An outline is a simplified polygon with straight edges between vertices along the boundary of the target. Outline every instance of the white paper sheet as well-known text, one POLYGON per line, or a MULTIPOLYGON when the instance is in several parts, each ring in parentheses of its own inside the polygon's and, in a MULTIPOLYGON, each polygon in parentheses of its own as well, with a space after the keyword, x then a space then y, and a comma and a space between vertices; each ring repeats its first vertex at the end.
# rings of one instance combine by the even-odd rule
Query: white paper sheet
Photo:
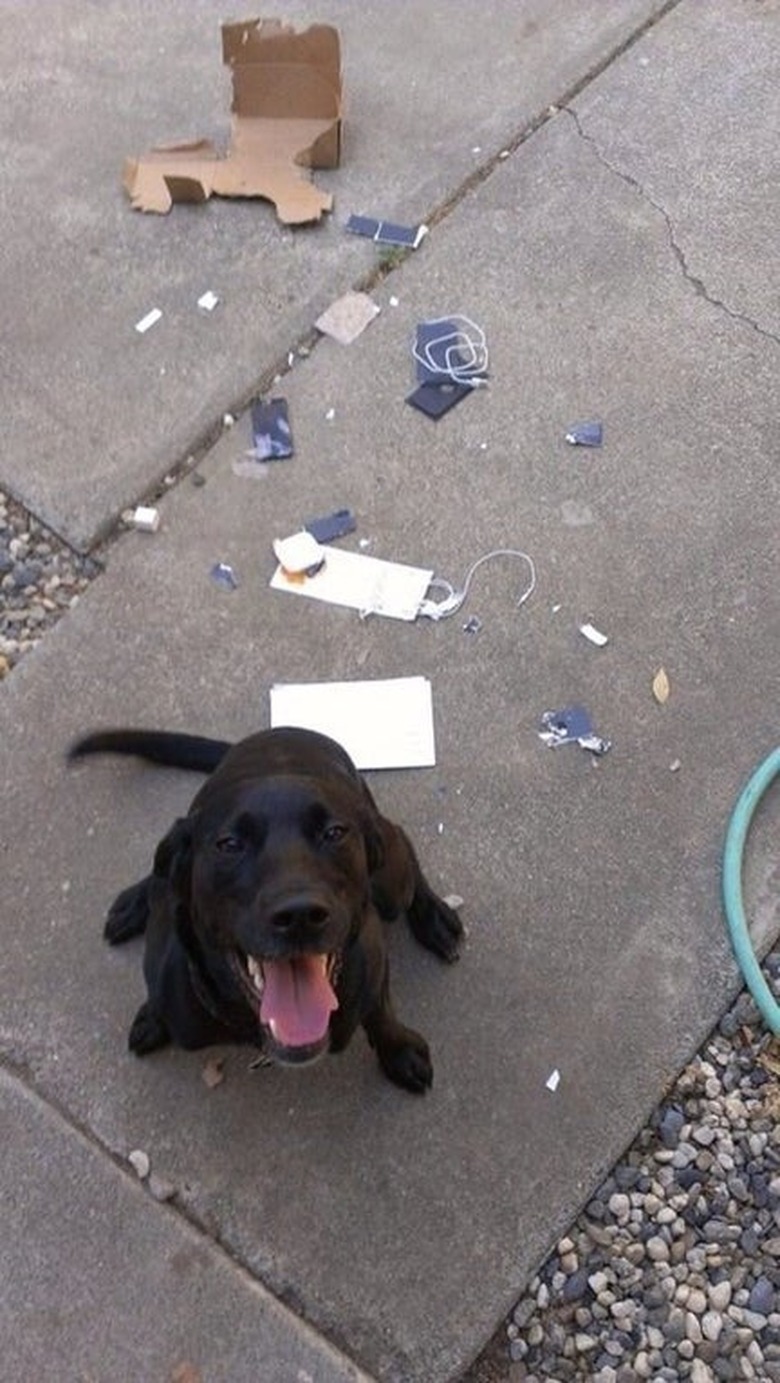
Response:
POLYGON ((270 692, 271 727, 293 726, 315 730, 328 735, 344 747, 359 769, 430 767, 436 765, 431 684, 428 679, 418 676, 386 680, 274 685, 270 692))
POLYGON ((415 619, 433 575, 433 571, 387 561, 327 545, 322 548, 326 555, 324 567, 312 577, 290 579, 279 565, 270 583, 271 588, 356 609, 363 613, 378 614, 410 621, 415 619))

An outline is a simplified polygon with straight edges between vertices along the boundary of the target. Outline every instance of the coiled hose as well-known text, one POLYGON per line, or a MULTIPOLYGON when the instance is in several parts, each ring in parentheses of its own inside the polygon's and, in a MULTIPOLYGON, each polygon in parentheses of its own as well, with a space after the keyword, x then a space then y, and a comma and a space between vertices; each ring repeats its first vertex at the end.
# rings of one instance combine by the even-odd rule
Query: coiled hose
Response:
POLYGON ((777 747, 757 768, 743 789, 734 809, 727 831, 724 851, 723 874, 723 893, 726 916, 733 949, 744 978, 765 1022, 774 1034, 780 1033, 780 1006, 774 997, 764 977, 753 948, 743 904, 742 875, 744 848, 749 829, 759 803, 770 785, 780 772, 780 747, 777 747))

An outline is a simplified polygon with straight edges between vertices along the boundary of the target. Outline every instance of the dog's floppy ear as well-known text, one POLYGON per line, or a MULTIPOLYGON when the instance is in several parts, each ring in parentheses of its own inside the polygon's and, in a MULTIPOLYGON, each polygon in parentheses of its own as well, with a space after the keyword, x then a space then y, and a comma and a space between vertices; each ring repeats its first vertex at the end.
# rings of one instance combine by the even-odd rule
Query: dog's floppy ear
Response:
POLYGON ((192 852, 193 817, 178 818, 167 834, 159 843, 155 852, 153 867, 154 877, 168 879, 172 884, 176 893, 184 900, 189 896, 189 892, 192 852))
POLYGON ((372 875, 380 870, 384 862, 385 856, 384 845, 380 829, 374 816, 368 813, 364 813, 361 825, 365 848, 369 875, 372 875))

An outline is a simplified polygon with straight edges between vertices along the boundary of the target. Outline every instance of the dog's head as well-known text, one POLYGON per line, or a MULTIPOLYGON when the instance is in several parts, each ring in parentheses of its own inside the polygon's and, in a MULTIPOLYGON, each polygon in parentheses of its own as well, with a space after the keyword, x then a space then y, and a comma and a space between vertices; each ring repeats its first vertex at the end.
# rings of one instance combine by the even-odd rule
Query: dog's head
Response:
POLYGON ((328 1049, 330 1019, 339 1006, 339 979, 346 951, 357 942, 370 902, 370 878, 381 863, 381 838, 367 800, 353 783, 284 775, 235 783, 199 796, 191 815, 176 823, 157 849, 154 874, 167 878, 177 900, 182 926, 189 934, 189 947, 207 983, 215 980, 212 968, 230 974, 230 999, 247 1005, 263 1030, 266 1048, 280 1061, 300 1063, 312 1059, 328 1049))

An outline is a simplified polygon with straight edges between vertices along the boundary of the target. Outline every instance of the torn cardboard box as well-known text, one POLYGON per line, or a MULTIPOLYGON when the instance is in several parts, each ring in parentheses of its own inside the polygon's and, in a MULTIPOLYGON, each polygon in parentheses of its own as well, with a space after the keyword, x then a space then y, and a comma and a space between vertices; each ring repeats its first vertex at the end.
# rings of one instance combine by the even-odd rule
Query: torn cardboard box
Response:
POLYGON ((135 209, 165 214, 177 202, 201 203, 212 196, 264 198, 274 203, 279 219, 289 225, 315 221, 332 208, 332 196, 319 190, 307 177, 303 169, 338 167, 340 151, 341 97, 340 45, 338 31, 330 25, 312 25, 301 33, 277 20, 254 19, 222 24, 223 61, 231 70, 233 90, 231 139, 224 156, 207 140, 156 147, 140 158, 126 161, 123 183, 135 209))

